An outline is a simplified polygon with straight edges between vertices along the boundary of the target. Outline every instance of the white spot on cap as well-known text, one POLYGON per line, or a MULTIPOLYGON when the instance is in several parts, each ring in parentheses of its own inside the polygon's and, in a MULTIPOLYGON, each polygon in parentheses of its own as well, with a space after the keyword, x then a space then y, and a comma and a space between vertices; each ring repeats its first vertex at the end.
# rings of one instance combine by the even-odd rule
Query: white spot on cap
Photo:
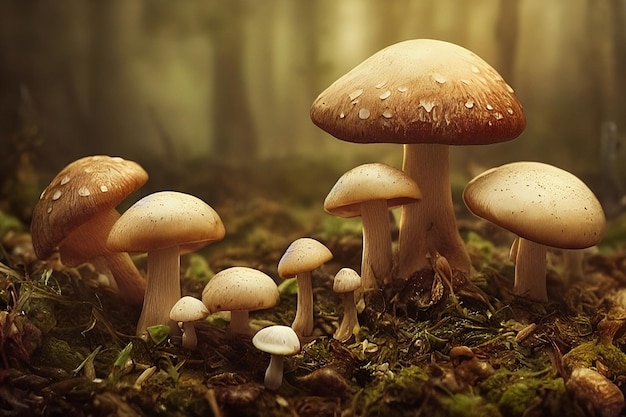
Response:
POLYGON ((404 86, 401 86, 397 88, 398 91, 402 93, 403 93, 407 91, 408 91, 408 87, 404 86))
POLYGON ((500 120, 504 118, 504 117, 501 112, 496 112, 494 115, 497 120, 500 120))
POLYGON ((469 109, 473 108, 474 106, 474 102, 471 100, 467 100, 465 103, 465 107, 469 109))
POLYGON ((60 185, 64 185, 68 183, 70 181, 70 177, 66 175, 66 176, 63 177, 60 182, 60 185))
POLYGON ((378 89, 382 88, 387 84, 387 80, 385 80, 381 82, 376 85, 375 87, 378 89))
POLYGON ((442 75, 438 73, 434 73, 432 76, 435 81, 440 84, 444 84, 447 80, 447 78, 442 75))
POLYGON ((357 89, 349 95, 350 100, 352 101, 356 99, 362 95, 363 91, 363 89, 357 89))
POLYGON ((472 65, 471 70, 472 72, 476 74, 480 73, 480 71, 478 67, 474 65, 472 65))
POLYGON ((62 193, 60 190, 56 190, 53 194, 52 196, 52 200, 54 201, 58 200, 61 197, 62 193))
POLYGON ((486 107, 487 110, 493 110, 493 106, 489 104, 487 104, 486 107))
POLYGON ((366 120, 365 119, 369 118, 370 114, 370 111, 367 109, 363 108, 361 109, 360 109, 358 114, 360 119, 366 120))
POLYGON ((382 114, 383 117, 388 119, 392 117, 393 116, 392 112, 388 109, 386 109, 382 114))
POLYGON ((429 114, 435 105, 435 103, 431 101, 424 100, 420 100, 419 105, 419 106, 423 107, 429 114))
POLYGON ((343 119, 344 117, 345 119, 345 115, 342 111, 339 116, 339 118, 343 119))
POLYGON ((48 206, 47 210, 46 210, 49 215, 51 213, 53 209, 52 205, 51 205, 49 206, 48 206))
POLYGON ((44 189, 40 195, 39 199, 41 199, 39 200, 43 199, 46 193, 47 189, 44 189))
POLYGON ((78 195, 83 197, 87 197, 87 196, 91 195, 91 194, 90 190, 86 187, 83 186, 78 189, 78 195))
POLYGON ((506 84, 507 91, 510 93, 514 93, 514 90, 510 85, 506 84))
POLYGON ((391 91, 389 90, 387 90, 378 97, 382 100, 384 100, 391 96, 391 91))
POLYGON ((514 112, 512 108, 507 108, 507 112, 512 115, 513 113, 514 115, 514 112))
POLYGON ((108 187, 105 185, 101 185, 100 187, 100 191, 104 193, 109 191, 108 187))

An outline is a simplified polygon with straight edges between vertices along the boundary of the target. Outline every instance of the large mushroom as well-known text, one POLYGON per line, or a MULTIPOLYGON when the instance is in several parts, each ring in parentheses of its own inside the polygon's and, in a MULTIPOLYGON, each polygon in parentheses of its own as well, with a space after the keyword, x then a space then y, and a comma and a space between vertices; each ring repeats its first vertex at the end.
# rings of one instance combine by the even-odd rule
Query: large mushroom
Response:
POLYGON ((437 252, 448 259, 453 269, 468 274, 470 269, 470 259, 458 231, 449 182, 449 145, 473 145, 490 144, 513 139, 524 130, 526 122, 524 112, 512 89, 491 66, 471 51, 452 43, 428 39, 415 39, 394 44, 376 53, 337 80, 317 97, 311 108, 311 119, 316 125, 337 138, 351 142, 366 143, 380 142, 405 144, 403 168, 419 185, 423 196, 421 203, 403 206, 399 240, 399 276, 406 278, 417 270, 430 268, 428 254, 437 252))
POLYGON ((332 254, 328 248, 320 242, 314 239, 305 237, 306 238, 300 238, 291 243, 281 258, 279 262, 277 271, 282 278, 287 278, 296 277, 298 289, 296 314, 292 327, 300 338, 305 338, 311 336, 313 332, 314 324, 312 281, 312 271, 319 267, 333 258, 332 254))
POLYGON ((331 214, 342 217, 350 217, 361 216, 363 228, 363 249, 361 271, 363 290, 378 289, 381 284, 390 281, 393 263, 392 245, 389 216, 389 209, 398 206, 417 202, 421 197, 420 189, 415 182, 403 171, 382 163, 368 163, 356 167, 343 174, 332 188, 325 199, 324 206, 325 211, 331 214))
POLYGON ((463 192, 463 198, 469 210, 478 216, 514 233, 518 236, 516 248, 511 251, 515 259, 515 281, 513 290, 514 294, 540 301, 548 301, 546 285, 546 251, 548 246, 564 249, 581 249, 593 246, 601 239, 605 226, 605 215, 599 202, 591 190, 578 178, 569 172, 548 164, 537 162, 515 162, 487 170, 470 181, 463 192))
POLYGON ((108 276, 112 286, 124 300, 137 304, 142 303, 146 286, 146 280, 139 272, 128 254, 113 252, 106 247, 106 240, 113 225, 121 215, 115 209, 122 201, 146 182, 149 176, 138 163, 121 158, 102 155, 83 157, 70 163, 57 174, 42 193, 33 211, 31 230, 34 251, 39 259, 47 259, 58 248, 61 260, 65 265, 74 266, 87 262, 93 264, 98 271, 108 276))
POLYGON ((137 327, 137 336, 145 336, 147 327, 160 324, 169 325, 173 331, 179 327, 169 317, 170 310, 181 297, 180 276, 180 252, 196 250, 209 243, 220 240, 225 236, 225 229, 219 216, 214 209, 197 197, 183 193, 171 191, 162 191, 145 196, 128 209, 113 226, 107 241, 107 245, 111 251, 147 252, 147 287, 143 307, 137 327))
POLYGON ((247 267, 229 267, 215 274, 206 285, 202 292, 202 300, 211 313, 222 311, 230 311, 231 315, 228 331, 233 334, 251 335, 255 332, 249 327, 249 312, 273 307, 277 305, 280 299, 278 288, 274 280, 262 271, 247 267))

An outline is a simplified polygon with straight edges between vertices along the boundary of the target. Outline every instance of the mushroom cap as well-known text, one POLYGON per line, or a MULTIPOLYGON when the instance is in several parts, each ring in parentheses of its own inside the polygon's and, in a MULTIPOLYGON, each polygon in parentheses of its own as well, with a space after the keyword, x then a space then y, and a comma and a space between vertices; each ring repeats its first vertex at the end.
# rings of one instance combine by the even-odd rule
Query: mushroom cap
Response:
POLYGON ((230 267, 219 272, 211 278, 202 291, 202 300, 211 313, 222 311, 251 311, 270 308, 278 304, 280 298, 278 288, 273 279, 261 271, 247 267, 230 267))
POLYGON ((170 319, 177 322, 190 322, 204 319, 209 315, 209 311, 202 301, 192 296, 183 296, 176 302, 170 311, 170 319))
POLYGON ((487 170, 470 181, 464 189, 463 196, 466 205, 474 214, 510 231, 525 239, 544 245, 566 249, 580 249, 595 245, 602 237, 605 227, 605 217, 601 205, 591 190, 577 177, 566 171, 548 164, 537 162, 515 162, 487 170))
POLYGON ((299 352, 301 347, 299 338, 295 332, 291 327, 282 325, 273 325, 259 330, 254 336, 252 340, 253 345, 259 350, 274 355, 286 356, 295 354, 299 352))
POLYGON ((347 293, 355 291, 361 287, 361 277, 355 270, 346 267, 339 270, 335 276, 333 283, 333 291, 338 294, 347 293))
POLYGON ((277 269, 280 276, 284 278, 293 277, 300 273, 312 271, 333 258, 332 254, 328 248, 320 242, 312 238, 298 238, 287 248, 280 260, 277 269))
POLYGON ((144 184, 149 176, 138 163, 121 158, 102 155, 83 157, 71 163, 59 172, 44 190, 34 208, 31 225, 31 231, 35 253, 41 259, 49 257, 56 247, 74 230, 98 214, 113 209, 130 194, 144 184))
POLYGON ((341 77, 318 96, 311 107, 311 119, 319 127, 334 136, 345 141, 364 143, 380 142, 389 143, 432 143, 452 145, 472 145, 496 143, 514 139, 525 129, 526 121, 522 106, 514 94, 513 90, 491 66, 471 51, 457 45, 443 41, 427 39, 413 39, 392 45, 376 53, 341 77))
POLYGON ((145 196, 134 204, 125 212, 121 216, 112 228, 107 241, 107 245, 110 250, 124 252, 142 252, 156 250, 176 246, 181 246, 181 250, 191 247, 197 249, 205 244, 222 239, 225 234, 225 228, 219 216, 212 207, 197 197, 184 193, 172 191, 162 191, 145 196))
POLYGON ((368 163, 356 167, 348 171, 340 177, 328 194, 324 202, 324 210, 331 214, 342 217, 353 217, 361 215, 361 203, 374 200, 386 200, 389 208, 414 202, 420 200, 422 195, 418 185, 412 178, 403 171, 383 163, 368 163))

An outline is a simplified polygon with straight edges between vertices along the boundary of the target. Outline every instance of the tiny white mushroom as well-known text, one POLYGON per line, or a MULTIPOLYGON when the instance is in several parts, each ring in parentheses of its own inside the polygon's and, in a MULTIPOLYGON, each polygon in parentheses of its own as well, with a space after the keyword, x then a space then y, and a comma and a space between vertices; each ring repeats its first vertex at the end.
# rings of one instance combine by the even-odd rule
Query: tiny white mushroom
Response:
POLYGON ((282 385, 284 362, 284 357, 293 355, 299 352, 301 347, 298 336, 290 326, 274 325, 259 330, 252 339, 254 346, 258 349, 271 355, 270 362, 265 374, 264 383, 266 387, 271 390, 276 390, 282 385))
POLYGON ((333 291, 341 296, 343 308, 343 318, 333 337, 339 341, 344 342, 350 339, 354 333, 355 329, 359 326, 355 301, 354 292, 361 287, 361 278, 357 272, 350 268, 341 268, 335 276, 333 284, 333 291))
POLYGON ((197 337, 194 322, 205 319, 209 315, 209 311, 202 301, 194 297, 188 296, 184 296, 175 303, 170 312, 170 319, 182 325, 182 346, 186 349, 193 350, 197 345, 197 337))

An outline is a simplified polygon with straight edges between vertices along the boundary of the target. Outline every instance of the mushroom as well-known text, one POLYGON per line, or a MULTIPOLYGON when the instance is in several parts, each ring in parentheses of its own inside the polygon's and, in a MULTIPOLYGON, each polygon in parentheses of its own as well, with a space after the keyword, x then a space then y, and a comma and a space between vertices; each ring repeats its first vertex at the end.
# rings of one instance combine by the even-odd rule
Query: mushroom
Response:
POLYGON ((299 352, 301 347, 298 336, 291 327, 280 325, 274 325, 259 330, 254 336, 252 340, 254 346, 259 350, 271 354, 269 365, 265 373, 264 381, 265 387, 271 390, 277 390, 282 384, 283 377, 284 357, 293 355, 299 352))
POLYGON ((515 258, 515 281, 513 289, 514 294, 524 296, 539 301, 547 301, 546 276, 546 254, 547 246, 565 249, 582 249, 595 245, 602 237, 605 226, 605 217, 601 205, 591 190, 579 179, 569 172, 548 164, 537 162, 515 162, 487 170, 470 181, 464 189, 463 198, 468 209, 476 215, 516 234, 518 238, 515 249, 510 252, 515 258))
POLYGON ((231 319, 228 329, 230 333, 248 335, 254 334, 249 325, 249 312, 273 307, 278 304, 280 298, 278 288, 273 279, 261 271, 247 267, 230 267, 215 274, 206 285, 202 292, 202 300, 210 312, 231 311, 231 319))
POLYGON ((524 112, 512 89, 492 67, 472 52, 455 44, 431 39, 414 39, 394 44, 376 53, 337 80, 317 97, 311 107, 311 119, 319 127, 339 139, 360 143, 384 142, 405 144, 403 168, 419 185, 423 196, 421 203, 405 205, 402 210, 398 250, 399 276, 406 278, 417 270, 430 268, 427 254, 438 252, 449 260, 453 269, 468 274, 470 269, 470 259, 457 228, 449 181, 449 145, 474 145, 495 143, 513 139, 524 130, 526 122, 524 112))
POLYGON ((390 281, 393 265, 392 244, 388 209, 419 201, 421 194, 419 187, 407 174, 400 170, 382 163, 368 163, 356 167, 343 174, 332 188, 325 199, 324 206, 325 211, 331 214, 342 217, 350 217, 361 216, 363 227, 363 249, 361 270, 363 290, 378 289, 380 284, 390 281))
POLYGON ((219 215, 208 204, 192 195, 171 191, 162 191, 145 196, 129 208, 118 220, 112 228, 107 241, 108 248, 114 251, 147 252, 147 287, 143 307, 137 327, 137 336, 145 336, 147 327, 159 324, 170 325, 172 331, 178 327, 169 318, 170 310, 181 297, 180 278, 180 252, 195 250, 209 243, 220 240, 225 236, 225 230, 219 215))
POLYGON ((623 411, 626 405, 624 395, 619 386, 597 371, 589 368, 580 367, 574 369, 571 374, 565 385, 567 391, 582 408, 590 415, 601 417, 617 417, 623 415, 623 411))
POLYGON ((112 286, 124 300, 138 304, 142 302, 146 286, 146 280, 139 272, 128 254, 112 252, 105 246, 110 229, 120 216, 115 207, 147 181, 148 175, 142 167, 135 162, 116 157, 97 155, 82 158, 70 163, 59 172, 41 194, 40 198, 34 208, 31 225, 31 232, 34 251, 39 259, 47 259, 58 246, 61 260, 65 265, 74 266, 87 262, 93 264, 99 272, 106 274, 112 286))
POLYGON ((313 315, 312 271, 332 259, 333 255, 327 247, 315 239, 306 238, 300 238, 291 243, 281 258, 278 265, 278 273, 283 278, 296 277, 298 287, 296 316, 292 324, 293 329, 301 337, 308 337, 312 335, 314 326, 313 315))
POLYGON ((335 276, 333 283, 333 291, 341 296, 343 308, 343 318, 333 337, 337 340, 344 342, 350 339, 354 333, 355 329, 359 327, 354 292, 361 287, 361 278, 357 272, 350 268, 341 268, 335 276))
POLYGON ((170 319, 178 323, 183 332, 182 337, 182 347, 189 350, 193 350, 197 345, 197 337, 194 322, 205 319, 209 315, 209 311, 202 301, 192 296, 182 296, 174 305, 170 311, 170 319))

